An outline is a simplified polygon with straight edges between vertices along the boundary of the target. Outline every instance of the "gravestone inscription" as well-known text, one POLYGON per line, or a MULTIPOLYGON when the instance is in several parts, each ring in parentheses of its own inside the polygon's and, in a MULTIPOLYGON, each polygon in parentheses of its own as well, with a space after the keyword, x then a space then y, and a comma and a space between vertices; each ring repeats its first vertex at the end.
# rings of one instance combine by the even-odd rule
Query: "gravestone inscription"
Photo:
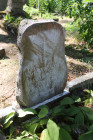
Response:
POLYGON ((19 104, 28 107, 30 107, 42 102, 60 93, 62 93, 65 87, 67 79, 67 65, 65 57, 64 40, 64 31, 61 25, 53 21, 35 21, 24 19, 20 24, 19 29, 18 40, 18 44, 17 42, 20 52, 20 66, 17 83, 17 92, 16 97, 19 104))

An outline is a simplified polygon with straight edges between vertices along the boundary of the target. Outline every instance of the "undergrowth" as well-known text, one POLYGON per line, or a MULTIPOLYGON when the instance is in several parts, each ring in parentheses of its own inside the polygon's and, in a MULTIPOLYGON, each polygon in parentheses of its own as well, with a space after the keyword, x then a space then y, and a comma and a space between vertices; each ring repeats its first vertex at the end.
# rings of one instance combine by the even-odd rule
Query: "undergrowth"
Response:
POLYGON ((3 124, 1 125, 0 126, 1 130, 0 131, 1 132, 6 135, 7 140, 92 140, 93 138, 93 111, 87 107, 85 105, 90 102, 90 98, 92 102, 92 97, 93 91, 85 90, 86 93, 84 97, 83 95, 79 97, 75 95, 71 95, 70 97, 66 97, 59 102, 56 106, 50 109, 49 108, 48 106, 44 105, 35 110, 36 109, 29 108, 22 110, 16 113, 13 112, 6 116, 6 117, 3 124))

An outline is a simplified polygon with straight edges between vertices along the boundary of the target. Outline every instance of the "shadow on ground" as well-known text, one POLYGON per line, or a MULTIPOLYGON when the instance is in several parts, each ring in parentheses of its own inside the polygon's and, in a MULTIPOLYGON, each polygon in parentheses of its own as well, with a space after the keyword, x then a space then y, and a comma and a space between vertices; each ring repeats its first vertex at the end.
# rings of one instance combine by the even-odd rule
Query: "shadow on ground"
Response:
POLYGON ((79 61, 87 63, 92 65, 93 67, 93 49, 92 51, 83 49, 82 46, 78 46, 78 48, 79 48, 81 49, 77 49, 77 46, 78 45, 72 44, 68 45, 67 44, 65 48, 66 54, 66 55, 74 59, 79 59, 79 61))
POLYGON ((80 76, 81 74, 81 76, 87 73, 93 71, 91 70, 86 66, 88 65, 76 64, 72 62, 69 62, 68 65, 68 70, 70 77, 70 79, 72 74, 72 79, 75 77, 75 78, 80 76), (74 74, 74 77, 73 76, 74 74))
POLYGON ((0 43, 12 43, 16 44, 17 38, 17 36, 9 34, 7 35, 0 34, 0 43), (12 38, 12 39, 11 40, 11 38, 12 38))

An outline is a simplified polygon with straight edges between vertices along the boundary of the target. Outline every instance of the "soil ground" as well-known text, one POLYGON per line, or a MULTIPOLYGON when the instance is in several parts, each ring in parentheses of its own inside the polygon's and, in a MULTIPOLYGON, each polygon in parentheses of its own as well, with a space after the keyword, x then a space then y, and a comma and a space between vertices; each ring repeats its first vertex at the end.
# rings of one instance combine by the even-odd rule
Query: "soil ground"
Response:
MULTIPOLYGON (((17 41, 17 37, 8 33, 1 28, 0 29, 0 47, 6 48, 5 49, 6 54, 6 58, 0 60, 0 108, 3 108, 12 104, 12 102, 16 100, 15 92, 16 90, 16 79, 19 65, 18 58, 19 55, 18 50, 16 43, 17 41)), ((68 69, 68 81, 69 81, 76 78, 77 77, 85 74, 89 72, 93 71, 93 50, 88 51, 88 52, 83 50, 83 51, 76 49, 75 50, 76 46, 81 45, 79 41, 75 39, 72 35, 66 35, 66 42, 65 40, 66 48, 66 54, 68 69), (84 61, 87 60, 89 61, 84 61)), ((59 24, 60 23, 64 26, 66 25, 64 24, 71 22, 72 20, 73 19, 68 19, 67 18, 59 20, 59 24)), ((0 23, 2 22, 1 20, 0 23)))

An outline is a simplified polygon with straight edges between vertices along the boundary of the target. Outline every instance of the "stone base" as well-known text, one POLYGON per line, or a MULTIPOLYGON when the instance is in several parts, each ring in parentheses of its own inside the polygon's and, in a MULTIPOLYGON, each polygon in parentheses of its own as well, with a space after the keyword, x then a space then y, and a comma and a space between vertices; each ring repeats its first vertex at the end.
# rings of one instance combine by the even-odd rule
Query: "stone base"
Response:
POLYGON ((93 90, 93 72, 91 72, 86 75, 81 76, 67 83, 69 84, 67 85, 69 89, 70 94, 71 93, 75 93, 75 91, 78 95, 80 92, 81 91, 85 90, 83 89, 88 89, 93 90))
MULTIPOLYGON (((68 83, 66 88, 68 88, 66 89, 70 91, 64 91, 64 92, 53 97, 41 103, 36 105, 36 106, 31 107, 31 108, 36 109, 42 105, 47 105, 51 107, 51 109, 54 105, 55 107, 57 102, 58 103, 62 98, 65 98, 63 97, 67 95, 68 97, 69 95, 70 94, 74 94, 76 90, 77 91, 79 96, 80 90, 78 89, 85 90, 83 89, 90 87, 93 91, 93 72, 89 73, 87 75, 81 76, 69 82, 68 83)), ((4 119, 5 116, 12 112, 18 112, 22 110, 23 109, 25 108, 21 108, 17 103, 16 101, 13 105, 4 109, 0 109, 0 123, 2 123, 4 119)))
MULTIPOLYGON (((20 105, 16 102, 13 102, 12 106, 6 107, 8 108, 0 109, 0 123, 2 123, 3 122, 5 117, 12 112, 17 112, 17 113, 24 109, 25 109, 25 108, 18 106, 20 105)), ((49 105, 47 106, 52 107, 56 105, 56 103, 57 103, 65 96, 69 94, 69 92, 68 91, 64 91, 64 92, 53 97, 41 103, 36 105, 36 106, 31 107, 31 108, 36 109, 41 106, 44 105, 49 105)))

